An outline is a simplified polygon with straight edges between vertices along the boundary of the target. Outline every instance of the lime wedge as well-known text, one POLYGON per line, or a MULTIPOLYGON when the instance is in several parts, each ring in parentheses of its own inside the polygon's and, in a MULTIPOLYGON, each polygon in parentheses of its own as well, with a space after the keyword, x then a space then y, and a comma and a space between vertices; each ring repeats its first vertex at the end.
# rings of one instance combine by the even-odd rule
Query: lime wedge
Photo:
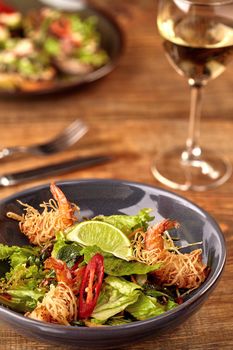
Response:
POLYGON ((85 246, 91 246, 95 245, 99 247, 104 251, 110 253, 119 258, 126 260, 130 260, 132 257, 132 250, 130 242, 126 235, 121 231, 117 228, 110 224, 104 222, 92 221, 86 221, 78 224, 72 229, 68 232, 67 236, 67 240, 73 241, 85 246))

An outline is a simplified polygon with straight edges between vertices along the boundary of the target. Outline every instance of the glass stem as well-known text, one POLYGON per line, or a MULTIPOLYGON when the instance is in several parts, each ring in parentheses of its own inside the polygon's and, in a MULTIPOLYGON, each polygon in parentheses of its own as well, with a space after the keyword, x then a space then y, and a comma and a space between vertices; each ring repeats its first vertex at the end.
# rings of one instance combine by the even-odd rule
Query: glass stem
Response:
POLYGON ((200 129, 200 121, 202 109, 202 101, 203 85, 191 82, 193 83, 190 82, 191 93, 190 112, 189 122, 188 137, 186 141, 186 144, 187 160, 190 159, 198 157, 201 155, 201 149, 199 145, 200 129))

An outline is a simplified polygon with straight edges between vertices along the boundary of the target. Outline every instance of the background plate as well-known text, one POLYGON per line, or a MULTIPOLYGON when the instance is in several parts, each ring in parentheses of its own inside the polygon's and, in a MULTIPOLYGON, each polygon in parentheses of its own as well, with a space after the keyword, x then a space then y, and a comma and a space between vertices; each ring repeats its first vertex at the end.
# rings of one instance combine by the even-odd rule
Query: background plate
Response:
POLYGON ((101 47, 107 52, 110 59, 105 65, 87 74, 81 75, 64 75, 65 78, 59 79, 60 78, 54 79, 52 83, 47 87, 42 87, 36 90, 29 91, 23 90, 13 90, 15 91, 6 90, 0 87, 0 95, 38 95, 61 91, 83 85, 97 80, 107 75, 115 68, 122 53, 124 42, 123 32, 112 14, 101 8, 94 7, 91 5, 80 5, 80 1, 66 0, 59 1, 47 0, 42 1, 30 0, 10 0, 6 2, 24 14, 33 9, 39 9, 43 6, 52 5, 56 8, 79 13, 81 18, 86 18, 90 16, 95 16, 97 19, 97 30, 100 34, 101 40, 101 47))

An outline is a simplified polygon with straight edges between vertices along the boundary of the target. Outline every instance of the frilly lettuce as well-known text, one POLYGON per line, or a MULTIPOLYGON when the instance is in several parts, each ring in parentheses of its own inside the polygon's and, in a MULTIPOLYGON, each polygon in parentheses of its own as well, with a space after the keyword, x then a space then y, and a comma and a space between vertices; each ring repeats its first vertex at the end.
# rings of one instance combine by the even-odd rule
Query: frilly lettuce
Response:
POLYGON ((9 307, 21 312, 25 312, 34 309, 37 304, 38 300, 42 299, 45 292, 45 290, 39 286, 44 276, 40 265, 39 248, 29 246, 25 247, 9 246, 0 244, 0 260, 8 261, 8 272, 5 273, 5 277, 0 279, 0 302, 9 307))
POLYGON ((137 215, 116 215, 106 216, 100 215, 93 218, 93 220, 102 221, 110 224, 114 226, 120 230, 127 235, 128 235, 133 231, 138 228, 142 228, 146 230, 148 226, 148 222, 152 221, 155 217, 150 216, 150 212, 153 210, 149 208, 145 208, 145 209, 140 210, 137 215))
POLYGON ((2 244, 0 244, 0 260, 4 260, 9 259, 10 261, 11 267, 14 267, 18 265, 18 264, 22 264, 27 262, 29 258, 34 258, 34 261, 39 255, 39 250, 37 247, 25 246, 21 247, 17 246, 9 246, 2 244))

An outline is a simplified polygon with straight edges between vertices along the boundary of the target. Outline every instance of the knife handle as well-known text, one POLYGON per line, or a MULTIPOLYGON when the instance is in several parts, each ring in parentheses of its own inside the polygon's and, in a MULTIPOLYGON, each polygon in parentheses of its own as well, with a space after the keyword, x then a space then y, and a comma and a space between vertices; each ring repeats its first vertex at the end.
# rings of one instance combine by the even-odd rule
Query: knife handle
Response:
POLYGON ((60 174, 92 166, 100 164, 110 160, 112 158, 108 156, 100 156, 80 157, 60 163, 53 164, 41 167, 18 172, 10 174, 5 174, 0 177, 0 185, 5 187, 21 183, 35 179, 39 179, 43 177, 60 174))

